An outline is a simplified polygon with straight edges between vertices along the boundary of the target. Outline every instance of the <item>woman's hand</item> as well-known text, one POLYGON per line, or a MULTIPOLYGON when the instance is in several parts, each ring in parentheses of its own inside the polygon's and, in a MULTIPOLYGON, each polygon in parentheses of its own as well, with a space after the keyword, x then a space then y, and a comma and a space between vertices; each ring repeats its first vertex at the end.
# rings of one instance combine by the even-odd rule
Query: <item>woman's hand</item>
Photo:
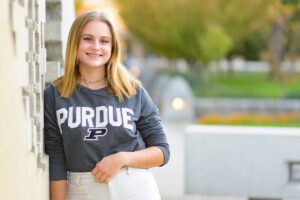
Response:
POLYGON ((94 174, 95 179, 101 181, 99 182, 103 182, 108 183, 114 175, 116 175, 121 168, 127 166, 125 167, 144 168, 149 168, 162 165, 164 162, 164 155, 162 151, 157 147, 148 147, 148 148, 132 152, 119 152, 108 156, 103 158, 100 162, 97 163, 95 168, 92 171, 93 176, 94 174))
POLYGON ((125 166, 125 164, 126 152, 120 152, 105 157, 95 165, 97 166, 92 170, 92 174, 94 175, 95 179, 101 181, 99 182, 107 183, 110 181, 113 176, 117 174, 120 169, 125 166))

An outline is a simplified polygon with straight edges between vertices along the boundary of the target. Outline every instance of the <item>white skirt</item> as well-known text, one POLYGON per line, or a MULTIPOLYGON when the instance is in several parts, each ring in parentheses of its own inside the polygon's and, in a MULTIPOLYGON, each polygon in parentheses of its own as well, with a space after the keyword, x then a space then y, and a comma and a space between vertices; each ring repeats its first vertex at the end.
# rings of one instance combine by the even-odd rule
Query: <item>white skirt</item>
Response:
POLYGON ((157 185, 152 173, 149 169, 143 169, 126 167, 121 169, 110 181, 108 184, 104 183, 100 183, 99 181, 95 180, 93 175, 89 172, 70 172, 68 179, 67 200, 161 200, 157 185))

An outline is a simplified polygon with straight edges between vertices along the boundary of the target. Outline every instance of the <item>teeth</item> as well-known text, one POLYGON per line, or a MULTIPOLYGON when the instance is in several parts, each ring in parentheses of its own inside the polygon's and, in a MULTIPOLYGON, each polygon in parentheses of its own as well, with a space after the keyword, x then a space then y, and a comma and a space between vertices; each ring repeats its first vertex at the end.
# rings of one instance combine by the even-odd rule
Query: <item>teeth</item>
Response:
POLYGON ((100 56, 102 55, 96 54, 86 53, 90 56, 100 56))

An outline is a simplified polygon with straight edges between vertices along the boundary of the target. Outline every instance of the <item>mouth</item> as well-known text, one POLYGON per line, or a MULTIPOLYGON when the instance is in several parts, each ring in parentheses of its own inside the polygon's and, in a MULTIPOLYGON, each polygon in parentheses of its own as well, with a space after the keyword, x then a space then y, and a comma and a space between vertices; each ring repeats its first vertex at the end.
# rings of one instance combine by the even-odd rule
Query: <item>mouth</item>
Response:
POLYGON ((91 53, 85 53, 89 56, 94 57, 101 57, 102 55, 103 54, 91 53))

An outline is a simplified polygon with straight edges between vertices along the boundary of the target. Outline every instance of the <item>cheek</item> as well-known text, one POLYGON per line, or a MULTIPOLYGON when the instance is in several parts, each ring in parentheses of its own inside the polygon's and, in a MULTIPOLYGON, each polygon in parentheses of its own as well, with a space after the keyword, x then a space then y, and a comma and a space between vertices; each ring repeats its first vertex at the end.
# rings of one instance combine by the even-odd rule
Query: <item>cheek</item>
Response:
POLYGON ((83 43, 80 43, 78 47, 78 50, 77 55, 79 60, 80 60, 84 57, 87 47, 86 48, 87 45, 83 43))
POLYGON ((112 47, 110 46, 105 46, 104 48, 106 52, 106 53, 110 55, 112 52, 112 47))
POLYGON ((88 48, 89 45, 88 44, 84 42, 80 42, 79 47, 78 46, 79 51, 82 51, 88 48))

